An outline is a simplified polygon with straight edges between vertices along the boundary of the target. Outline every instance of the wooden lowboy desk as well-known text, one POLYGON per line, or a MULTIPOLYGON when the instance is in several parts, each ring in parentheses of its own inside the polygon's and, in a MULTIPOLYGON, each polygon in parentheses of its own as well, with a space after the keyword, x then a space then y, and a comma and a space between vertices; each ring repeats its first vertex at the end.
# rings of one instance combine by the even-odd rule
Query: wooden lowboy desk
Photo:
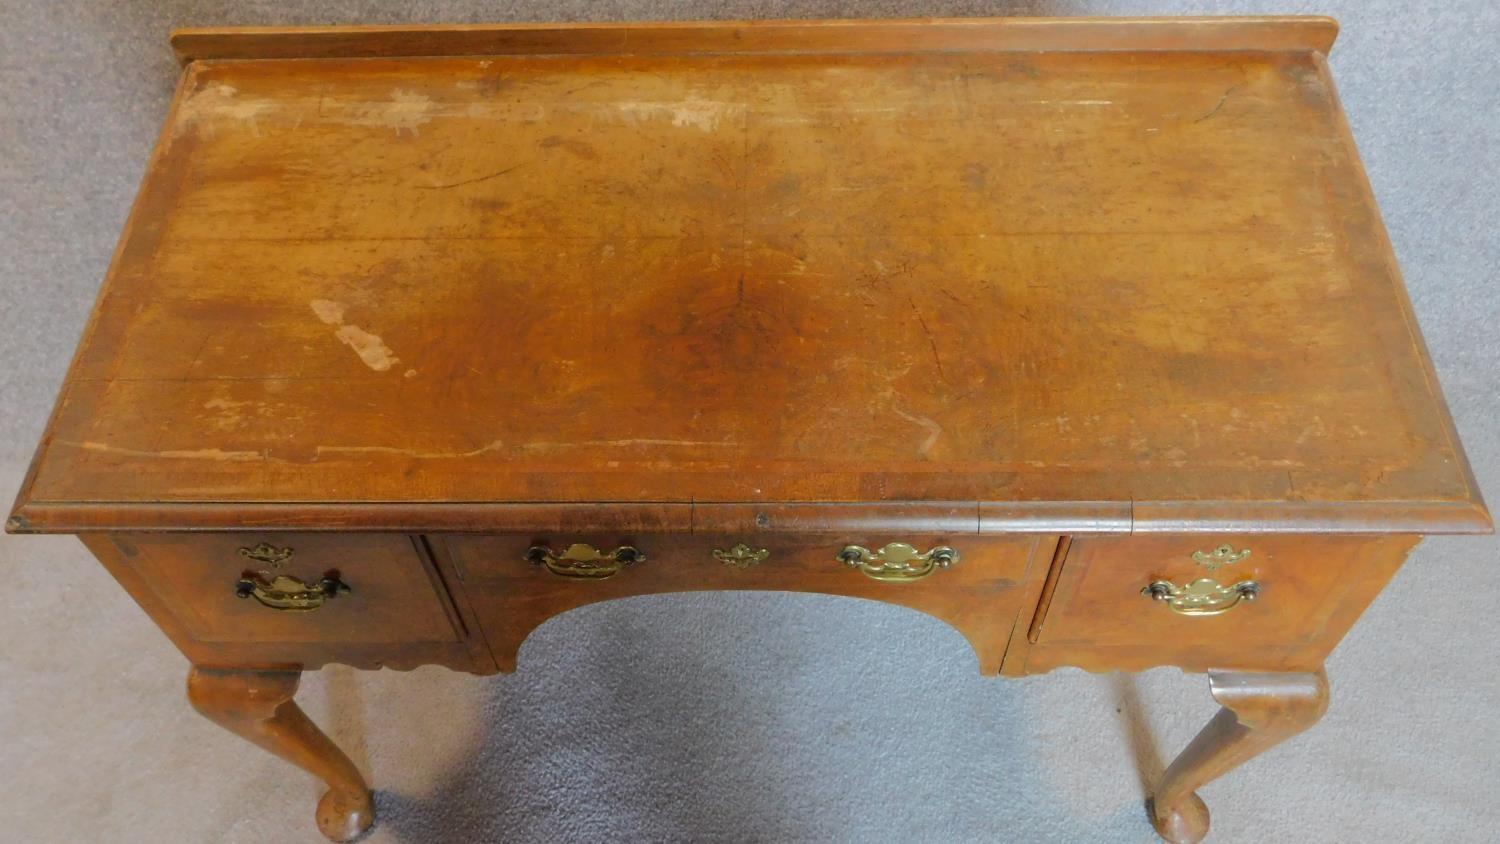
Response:
POLYGON ((192 662, 188 698, 206 716, 327 781, 318 826, 343 841, 373 823, 371 795, 359 772, 292 703, 300 672, 330 663, 508 672, 527 633, 558 612, 605 599, 676 590, 796 590, 877 599, 935 614, 969 638, 983 672, 1022 676, 1070 665, 1097 671, 1167 665, 1205 672, 1221 711, 1165 773, 1148 811, 1167 840, 1198 841, 1209 817, 1193 789, 1315 722, 1328 702, 1322 662, 1423 535, 1492 529, 1444 404, 1325 61, 1337 28, 1326 18, 1273 19, 888 21, 193 30, 172 37, 185 69, 133 212, 8 530, 77 534, 192 662))

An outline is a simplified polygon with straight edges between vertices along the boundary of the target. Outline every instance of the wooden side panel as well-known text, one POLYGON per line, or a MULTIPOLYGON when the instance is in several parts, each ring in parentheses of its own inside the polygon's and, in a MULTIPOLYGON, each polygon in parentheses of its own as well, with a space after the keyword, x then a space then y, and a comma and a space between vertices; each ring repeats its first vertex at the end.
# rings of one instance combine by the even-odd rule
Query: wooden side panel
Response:
POLYGON ((1157 665, 1174 665, 1190 670, 1315 671, 1402 563, 1419 538, 1407 536, 1363 537, 1232 535, 1076 537, 1060 567, 1055 588, 1038 621, 1034 643, 1024 644, 1008 657, 1007 673, 1036 673, 1067 665, 1094 670, 1136 670, 1157 665), (1183 586, 1202 577, 1227 585, 1252 580, 1260 586, 1259 596, 1216 616, 1181 616, 1142 592, 1150 583, 1160 580, 1183 586), (1246 559, 1211 570, 1193 557, 1195 551, 1210 552, 1221 544, 1252 552, 1246 559))

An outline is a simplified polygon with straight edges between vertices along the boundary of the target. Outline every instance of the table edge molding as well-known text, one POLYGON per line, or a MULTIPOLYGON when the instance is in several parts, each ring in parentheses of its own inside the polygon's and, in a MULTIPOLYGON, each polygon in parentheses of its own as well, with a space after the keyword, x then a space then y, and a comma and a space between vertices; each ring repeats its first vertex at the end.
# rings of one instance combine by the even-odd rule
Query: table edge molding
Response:
POLYGON ((63 502, 27 501, 18 505, 5 525, 9 533, 313 531, 430 533, 483 533, 569 531, 603 531, 636 534, 872 534, 912 531, 958 535, 1028 534, 1231 533, 1386 534, 1492 534, 1494 521, 1481 501, 1312 501, 1055 501, 992 502, 956 501, 804 502, 302 502, 231 501, 193 502, 63 502))
POLYGON ((644 21, 414 25, 267 26, 179 28, 171 33, 171 45, 181 65, 201 60, 445 57, 517 55, 617 55, 901 53, 956 51, 1309 51, 1327 54, 1338 35, 1338 22, 1329 16, 1112 17, 1002 17, 800 20, 644 21))

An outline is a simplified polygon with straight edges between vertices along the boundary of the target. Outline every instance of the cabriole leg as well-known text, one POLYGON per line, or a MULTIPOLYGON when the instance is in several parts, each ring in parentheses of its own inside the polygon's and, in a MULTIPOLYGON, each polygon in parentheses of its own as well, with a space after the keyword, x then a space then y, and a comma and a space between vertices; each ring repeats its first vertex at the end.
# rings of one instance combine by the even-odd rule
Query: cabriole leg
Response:
POLYGON ((1327 708, 1329 691, 1325 674, 1320 670, 1315 673, 1250 673, 1215 671, 1208 673, 1212 695, 1223 707, 1167 769, 1148 807, 1153 824, 1161 838, 1174 844, 1197 844, 1209 830, 1209 812, 1195 790, 1317 722, 1327 708))
POLYGON ((353 764, 292 700, 300 681, 300 671, 270 671, 194 668, 188 676, 188 697, 195 709, 212 721, 322 779, 329 787, 317 806, 316 821, 324 836, 339 842, 351 841, 373 825, 374 815, 371 792, 353 764))

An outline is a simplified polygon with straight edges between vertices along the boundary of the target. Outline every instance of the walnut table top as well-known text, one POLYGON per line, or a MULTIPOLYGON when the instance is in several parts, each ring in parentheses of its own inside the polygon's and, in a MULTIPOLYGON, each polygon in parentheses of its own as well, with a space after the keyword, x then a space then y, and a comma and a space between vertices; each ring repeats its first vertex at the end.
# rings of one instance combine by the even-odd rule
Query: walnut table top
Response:
POLYGON ((184 30, 172 38, 185 69, 140 193, 8 530, 76 534, 192 663, 188 698, 207 717, 324 780, 319 829, 347 841, 371 826, 375 804, 361 774, 292 701, 300 674, 334 661, 367 668, 437 665, 477 673, 515 670, 525 637, 552 616, 589 603, 657 592, 742 589, 817 592, 909 606, 941 619, 968 639, 982 673, 1026 676, 1069 665, 1103 672, 1169 665, 1206 674, 1221 711, 1163 775, 1147 807, 1151 823, 1170 842, 1200 841, 1210 818, 1194 789, 1316 722, 1329 701, 1322 663, 1425 534, 1490 531, 1491 521, 1451 423, 1325 60, 1337 27, 1323 18, 872 21, 184 30))

